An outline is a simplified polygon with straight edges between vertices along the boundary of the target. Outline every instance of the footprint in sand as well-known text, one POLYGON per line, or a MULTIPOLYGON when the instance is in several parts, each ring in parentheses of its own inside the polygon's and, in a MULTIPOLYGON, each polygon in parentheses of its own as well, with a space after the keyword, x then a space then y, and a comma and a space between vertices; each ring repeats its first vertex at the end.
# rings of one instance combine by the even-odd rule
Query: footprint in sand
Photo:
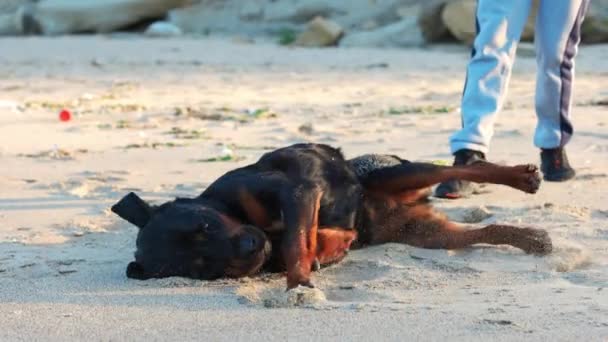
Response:
POLYGON ((391 271, 391 266, 374 260, 370 261, 360 260, 346 260, 338 264, 322 270, 318 275, 319 277, 342 284, 349 283, 356 281, 366 281, 378 279, 385 275, 391 271))
POLYGON ((520 137, 524 135, 522 131, 518 129, 514 129, 512 130, 506 130, 497 132, 495 135, 496 138, 501 138, 516 137, 520 137))
POLYGON ((598 218, 603 219, 608 218, 608 210, 596 210, 593 212, 593 216, 596 218, 598 218))
POLYGON ((60 224, 56 224, 52 226, 55 231, 54 234, 63 237, 64 241, 70 238, 79 238, 91 234, 105 233, 112 229, 113 229, 108 218, 104 218, 103 220, 81 219, 75 219, 65 223, 60 224))
POLYGON ((114 172, 94 172, 86 171, 72 176, 69 180, 44 184, 40 184, 34 185, 34 188, 41 189, 51 190, 51 192, 57 195, 64 195, 73 196, 79 198, 106 198, 109 196, 118 196, 122 191, 116 184, 125 180, 125 178, 113 175, 114 172))
POLYGON ((591 210, 587 207, 583 207, 567 205, 561 205, 557 206, 551 203, 545 203, 542 209, 542 215, 544 220, 554 222, 570 221, 573 219, 580 221, 586 222, 590 220, 591 216, 591 210))
POLYGON ((135 281, 138 285, 142 286, 164 288, 171 288, 194 287, 198 287, 205 283, 205 282, 199 280, 187 278, 179 277, 170 277, 168 278, 150 279, 144 282, 140 281, 135 281))
POLYGON ((61 260, 47 261, 46 263, 48 267, 56 271, 58 275, 66 275, 78 272, 76 265, 87 261, 84 259, 64 259, 66 260, 61 260))
POLYGON ((381 290, 387 288, 382 284, 365 284, 361 285, 335 285, 330 287, 325 290, 325 295, 328 301, 335 302, 346 302, 350 303, 357 302, 394 302, 395 298, 382 292, 381 290))
POLYGON ((590 181, 597 180, 604 180, 608 178, 608 174, 604 173, 583 173, 585 174, 580 174, 576 176, 576 180, 590 181))
POLYGON ((66 161, 74 160, 79 155, 88 153, 90 152, 86 149, 67 150, 65 149, 55 148, 50 150, 41 151, 37 153, 25 154, 19 154, 16 156, 21 157, 30 158, 34 159, 47 161, 51 160, 66 161))

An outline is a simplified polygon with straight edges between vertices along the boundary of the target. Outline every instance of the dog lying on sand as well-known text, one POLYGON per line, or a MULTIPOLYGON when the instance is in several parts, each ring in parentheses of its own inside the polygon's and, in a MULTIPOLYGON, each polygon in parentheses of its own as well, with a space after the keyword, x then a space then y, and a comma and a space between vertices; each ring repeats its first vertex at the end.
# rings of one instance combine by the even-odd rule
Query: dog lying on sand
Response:
POLYGON ((135 258, 127 267, 127 277, 141 279, 180 276, 208 280, 223 277, 240 277, 252 275, 261 270, 286 271, 288 289, 300 285, 312 287, 311 272, 321 266, 341 261, 350 249, 392 242, 433 249, 460 249, 479 243, 514 246, 530 254, 543 255, 552 252, 552 241, 545 230, 494 224, 481 228, 466 228, 451 222, 433 209, 428 200, 430 186, 451 179, 506 185, 528 193, 535 193, 541 184, 537 167, 533 165, 502 166, 486 162, 463 166, 444 166, 406 161, 396 156, 370 154, 347 160, 338 149, 322 144, 297 144, 267 153, 255 163, 226 173, 214 182, 199 196, 191 199, 181 198, 156 206, 150 205, 133 193, 127 195, 111 208, 113 212, 139 228, 135 258))

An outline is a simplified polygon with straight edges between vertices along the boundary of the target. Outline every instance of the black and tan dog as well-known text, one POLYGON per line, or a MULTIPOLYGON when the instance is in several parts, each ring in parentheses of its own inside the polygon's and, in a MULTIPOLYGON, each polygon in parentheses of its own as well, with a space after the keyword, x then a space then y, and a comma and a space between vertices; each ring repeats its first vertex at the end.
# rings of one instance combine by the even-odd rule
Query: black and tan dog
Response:
POLYGON ((459 249, 479 243, 512 245, 528 253, 543 255, 552 251, 552 242, 545 230, 501 225, 491 225, 478 229, 461 227, 434 211, 428 201, 429 186, 450 179, 506 185, 528 193, 535 193, 540 185, 538 170, 534 165, 503 166, 482 162, 467 166, 451 167, 405 161, 395 156, 367 155, 346 161, 339 149, 317 144, 298 144, 266 153, 256 163, 228 172, 213 183, 198 197, 191 199, 180 198, 158 206, 149 205, 132 192, 112 207, 112 211, 139 228, 135 258, 127 267, 127 277, 140 279, 180 276, 209 280, 224 277, 239 277, 251 275, 264 268, 287 271, 287 288, 300 285, 311 286, 311 272, 315 267, 340 261, 350 249, 391 242, 403 243, 424 248, 459 249))

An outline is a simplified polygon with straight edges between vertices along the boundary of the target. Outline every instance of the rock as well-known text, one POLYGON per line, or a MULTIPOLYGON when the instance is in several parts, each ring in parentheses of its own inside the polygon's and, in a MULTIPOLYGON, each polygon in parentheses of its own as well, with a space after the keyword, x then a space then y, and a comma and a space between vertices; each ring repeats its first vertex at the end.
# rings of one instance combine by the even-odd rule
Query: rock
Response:
POLYGON ((465 223, 478 223, 483 221, 493 216, 493 214, 486 208, 482 206, 474 208, 468 210, 463 214, 462 221, 465 223))
MULTIPOLYGON (((455 39, 470 45, 472 44, 476 34, 476 22, 475 18, 477 5, 477 0, 435 0, 423 6, 419 14, 418 23, 424 37, 427 42, 436 42, 447 41, 455 39)), ((529 18, 521 38, 522 41, 529 41, 533 40, 534 34, 534 24, 539 0, 533 0, 533 3, 529 18)))
POLYGON ((264 21, 273 22, 290 22, 303 24, 317 17, 323 17, 328 18, 335 15, 343 13, 343 11, 329 4, 328 1, 318 0, 309 0, 294 4, 293 2, 279 1, 269 3, 265 9, 264 21))
POLYGON ((0 13, 0 36, 5 35, 16 35, 21 34, 21 32, 16 24, 17 18, 15 13, 0 13))
POLYGON ((343 34, 343 29, 336 23, 321 17, 317 17, 308 24, 308 28, 298 36, 293 44, 298 46, 311 47, 319 47, 336 45, 336 44, 343 34))
POLYGON ((583 23, 581 32, 582 36, 582 43, 595 44, 608 42, 608 18, 589 17, 583 23))
POLYGON ((42 29, 39 23, 34 16, 34 4, 27 4, 19 8, 15 16, 15 25, 18 31, 22 34, 28 35, 43 34, 42 29))
MULTIPOLYGON (((191 6, 173 9, 167 14, 167 20, 174 25, 180 28, 183 32, 192 33, 208 33, 209 29, 209 26, 213 26, 214 22, 210 19, 217 18, 223 18, 222 9, 213 7, 209 8, 209 5, 205 3, 198 3, 191 6)), ((239 19, 235 16, 226 24, 231 25, 236 25, 239 19)))
POLYGON ((351 15, 341 19, 340 23, 347 29, 371 30, 394 23, 400 20, 404 17, 409 16, 416 15, 419 6, 403 6, 400 1, 395 2, 383 3, 376 3, 376 6, 369 6, 369 8, 365 8, 355 9, 351 15))
POLYGON ((25 6, 31 4, 34 0, 0 0, 0 36, 5 35, 18 35, 22 34, 22 30, 20 29, 19 18, 17 12, 21 6, 25 6))
POLYGON ((380 25, 376 20, 372 19, 368 19, 359 25, 362 30, 366 31, 370 31, 376 29, 380 27, 380 25))
POLYGON ((239 14, 239 19, 247 21, 252 21, 262 19, 264 15, 264 9, 258 1, 254 0, 250 0, 243 3, 240 9, 239 14))
POLYGON ((450 40, 452 37, 447 27, 443 23, 441 15, 447 0, 435 0, 427 2, 421 7, 417 21, 417 24, 425 41, 430 43, 450 40))
POLYGON ((539 2, 541 0, 532 0, 532 7, 529 15, 528 20, 525 26, 522 34, 521 41, 528 42, 533 42, 534 38, 535 25, 537 12, 538 12, 539 2))
POLYGON ((582 26, 582 42, 592 44, 603 43, 608 42, 608 0, 595 0, 590 2, 590 7, 582 26))
POLYGON ((416 23, 416 17, 409 17, 394 23, 375 30, 350 33, 346 34, 340 42, 340 46, 349 47, 397 47, 418 46, 424 43, 423 35, 416 23))
POLYGON ((3 0, 1 1, 0 2, 0 14, 2 14, 15 13, 20 6, 28 4, 34 2, 33 0, 3 0))
POLYGON ((248 8, 237 7, 232 1, 204 1, 187 7, 177 8, 170 11, 167 16, 167 20, 181 29, 184 33, 207 34, 219 32, 223 34, 250 35, 258 34, 267 31, 269 25, 261 20, 254 20, 256 9, 252 7, 248 8))
POLYGON ((168 22, 163 21, 155 22, 148 27, 144 33, 145 35, 153 37, 173 37, 182 35, 182 30, 178 27, 168 22))
POLYGON ((442 23, 456 39, 469 45, 473 45, 472 44, 476 35, 475 15, 477 3, 475 0, 470 1, 466 0, 459 1, 453 1, 445 4, 441 14, 442 23))
POLYGON ((45 0, 23 6, 17 20, 20 27, 24 33, 40 33, 46 35, 56 35, 91 31, 100 33, 109 32, 135 24, 143 20, 163 17, 170 9, 187 4, 191 0, 107 0, 103 1, 91 0, 68 1, 64 0, 45 0))

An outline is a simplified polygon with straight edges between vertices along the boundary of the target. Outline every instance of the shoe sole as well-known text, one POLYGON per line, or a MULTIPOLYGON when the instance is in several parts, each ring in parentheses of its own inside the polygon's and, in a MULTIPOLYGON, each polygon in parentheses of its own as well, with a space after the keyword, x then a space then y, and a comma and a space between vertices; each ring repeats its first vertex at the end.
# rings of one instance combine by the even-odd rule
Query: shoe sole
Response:
POLYGON ((567 181, 573 178, 576 174, 577 173, 573 170, 569 170, 563 172, 551 174, 544 174, 543 180, 547 181, 552 182, 562 182, 567 181))

